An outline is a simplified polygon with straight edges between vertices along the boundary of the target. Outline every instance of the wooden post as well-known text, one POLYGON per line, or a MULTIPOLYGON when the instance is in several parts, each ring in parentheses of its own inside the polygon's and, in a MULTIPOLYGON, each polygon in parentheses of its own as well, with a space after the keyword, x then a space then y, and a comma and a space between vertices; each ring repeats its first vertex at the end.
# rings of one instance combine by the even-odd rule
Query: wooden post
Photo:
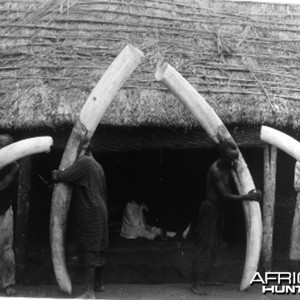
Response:
POLYGON ((300 164, 298 163, 300 160, 300 143, 296 140, 288 135, 280 131, 266 126, 262 126, 261 129, 260 139, 280 149, 288 154, 297 160, 295 167, 294 186, 295 190, 298 192, 297 195, 293 222, 291 232, 290 251, 289 255, 291 260, 300 261, 300 198, 300 164))
POLYGON ((30 156, 24 158, 19 161, 20 165, 18 187, 17 208, 15 224, 15 238, 14 240, 17 266, 22 269, 24 266, 24 261, 27 250, 28 242, 28 226, 29 212, 30 200, 31 178, 32 159, 30 156))
POLYGON ((290 254, 290 258, 291 260, 300 261, 300 163, 297 161, 295 165, 294 182, 294 187, 296 192, 297 192, 295 208, 292 226, 291 233, 290 254))
POLYGON ((263 206, 263 238, 262 247, 263 265, 264 271, 268 272, 272 270, 273 258, 273 238, 274 216, 275 201, 276 185, 276 180, 277 158, 277 148, 271 145, 266 144, 264 148, 264 189, 263 193, 264 197, 263 206))

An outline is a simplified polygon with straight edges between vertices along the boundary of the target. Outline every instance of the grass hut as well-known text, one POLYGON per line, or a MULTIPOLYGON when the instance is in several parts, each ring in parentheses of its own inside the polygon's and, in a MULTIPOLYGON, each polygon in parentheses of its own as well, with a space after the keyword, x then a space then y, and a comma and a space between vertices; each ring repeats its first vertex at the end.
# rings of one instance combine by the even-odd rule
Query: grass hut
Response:
MULTIPOLYGON (((0 127, 2 132, 9 132, 17 139, 48 134, 54 137, 54 148, 50 155, 39 155, 22 161, 17 212, 17 241, 19 252, 25 242, 32 251, 49 253, 48 229, 51 189, 48 185, 50 170, 57 167, 71 129, 85 100, 106 69, 124 46, 130 43, 142 50, 145 55, 144 60, 117 95, 108 109, 95 134, 96 157, 103 165, 107 175, 112 232, 117 229, 126 201, 143 196, 160 220, 167 221, 171 213, 182 221, 180 228, 189 222, 195 222, 197 210, 205 194, 205 177, 208 167, 217 158, 217 152, 189 111, 163 86, 155 81, 154 74, 157 64, 166 61, 178 70, 210 104, 227 126, 243 152, 258 188, 262 188, 262 144, 259 139, 260 124, 269 125, 297 137, 300 125, 300 79, 300 6, 216 0, 117 0, 108 1, 96 0, 2 0, 0 4, 0 60, 0 127)), ((278 194, 281 201, 277 201, 279 226, 275 228, 275 244, 286 250, 294 203, 293 180, 293 160, 279 152, 278 194)), ((238 244, 244 242, 243 214, 240 207, 232 207, 224 233, 226 241, 238 244)), ((114 252, 123 253, 137 248, 117 239, 114 252)), ((149 244, 147 248, 160 253, 165 246, 149 244)), ((169 243, 169 248, 180 250, 176 243, 169 243)), ((178 221, 168 225, 177 227, 178 221)))

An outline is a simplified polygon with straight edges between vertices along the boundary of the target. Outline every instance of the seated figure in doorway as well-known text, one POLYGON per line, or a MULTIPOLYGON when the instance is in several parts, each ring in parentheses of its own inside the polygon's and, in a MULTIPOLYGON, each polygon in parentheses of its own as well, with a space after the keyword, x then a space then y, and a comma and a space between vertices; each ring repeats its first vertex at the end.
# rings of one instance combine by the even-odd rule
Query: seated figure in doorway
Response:
POLYGON ((73 191, 71 203, 73 216, 73 225, 75 242, 78 253, 79 262, 84 278, 85 289, 80 298, 95 299, 94 291, 104 291, 103 276, 106 252, 108 248, 108 221, 106 181, 104 172, 102 167, 94 158, 92 152, 92 147, 90 144, 84 156, 80 157, 69 167, 64 170, 54 170, 51 172, 54 183, 63 182, 73 185, 73 191))
POLYGON ((141 237, 151 240, 153 240, 157 235, 161 235, 161 229, 147 225, 145 219, 144 214, 144 210, 148 211, 149 210, 145 203, 137 200, 135 201, 129 201, 126 206, 123 214, 122 221, 122 226, 120 234, 123 237, 129 239, 135 239, 141 237))

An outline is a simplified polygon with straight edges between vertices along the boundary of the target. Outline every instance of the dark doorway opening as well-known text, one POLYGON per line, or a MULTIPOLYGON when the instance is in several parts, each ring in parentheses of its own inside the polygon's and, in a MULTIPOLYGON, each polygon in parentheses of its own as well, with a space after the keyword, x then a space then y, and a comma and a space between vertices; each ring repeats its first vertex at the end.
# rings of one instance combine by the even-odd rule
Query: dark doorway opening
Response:
MULTIPOLYGON (((197 215, 200 204, 205 198, 205 189, 206 175, 209 167, 218 157, 217 151, 212 148, 192 150, 175 150, 161 149, 153 151, 111 152, 95 152, 94 156, 103 167, 106 175, 108 191, 109 220, 112 225, 113 236, 117 236, 119 228, 116 224, 121 224, 123 211, 127 202, 134 200, 142 200, 150 208, 150 213, 146 216, 148 222, 171 231, 181 232, 191 223, 191 233, 197 220, 197 215)), ((50 171, 58 167, 62 154, 62 150, 54 150, 50 153, 33 156, 32 184, 29 225, 30 240, 33 245, 49 245, 49 224, 52 189, 50 182, 50 171)), ((231 203, 227 206, 224 239, 230 242, 240 243, 245 241, 245 233, 242 204, 231 203)), ((262 150, 242 150, 242 151, 258 188, 262 188, 262 150)))

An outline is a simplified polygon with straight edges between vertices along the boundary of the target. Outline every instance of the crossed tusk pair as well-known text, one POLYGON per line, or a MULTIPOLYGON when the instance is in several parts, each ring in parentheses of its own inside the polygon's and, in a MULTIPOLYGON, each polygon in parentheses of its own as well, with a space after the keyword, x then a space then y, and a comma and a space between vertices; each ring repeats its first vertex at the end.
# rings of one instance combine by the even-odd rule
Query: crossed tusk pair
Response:
MULTIPOLYGON (((83 107, 76 122, 68 141, 60 164, 60 169, 67 168, 75 161, 78 156, 82 155, 101 119, 112 100, 124 83, 129 77, 141 62, 143 54, 140 50, 128 44, 116 58, 109 67, 93 90, 83 107)), ((159 66, 155 75, 157 80, 167 86, 171 92, 183 102, 190 110, 210 137, 215 143, 219 143, 219 138, 232 138, 226 127, 214 111, 205 100, 174 68, 167 64, 159 66)), ((66 264, 64 244, 65 240, 66 218, 70 203, 72 188, 62 183, 55 185, 52 198, 50 225, 50 230, 52 257, 56 278, 61 289, 70 294, 72 293, 72 284, 67 269, 66 264)), ((260 208, 258 202, 243 201, 245 215, 247 236, 247 244, 245 264, 240 289, 244 290, 248 288, 253 277, 257 269, 260 255, 262 236, 262 225, 260 208)), ((255 188, 253 181, 247 166, 241 154, 240 155, 237 164, 237 168, 233 175, 240 193, 246 193, 255 188)), ((1 167, 1 150, 3 154, 4 149, 0 149, 0 169, 1 167)), ((40 151, 49 151, 49 145, 46 150, 41 149, 40 151)), ((28 151, 27 156, 35 153, 28 151)), ((25 149, 20 146, 21 151, 25 149)), ((14 155, 14 159, 18 156, 14 155)))

